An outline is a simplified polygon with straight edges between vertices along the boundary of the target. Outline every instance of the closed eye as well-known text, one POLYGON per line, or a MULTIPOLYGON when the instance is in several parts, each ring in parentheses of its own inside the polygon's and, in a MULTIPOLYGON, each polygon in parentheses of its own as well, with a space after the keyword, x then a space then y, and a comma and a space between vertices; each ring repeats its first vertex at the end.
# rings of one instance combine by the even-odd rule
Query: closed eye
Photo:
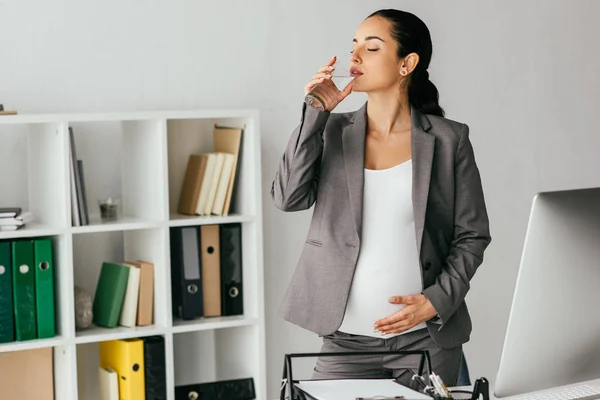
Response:
MULTIPOLYGON (((375 49, 366 49, 369 51, 374 52, 380 50, 377 48, 375 49)), ((351 52, 350 50, 350 54, 354 53, 353 49, 351 52)))

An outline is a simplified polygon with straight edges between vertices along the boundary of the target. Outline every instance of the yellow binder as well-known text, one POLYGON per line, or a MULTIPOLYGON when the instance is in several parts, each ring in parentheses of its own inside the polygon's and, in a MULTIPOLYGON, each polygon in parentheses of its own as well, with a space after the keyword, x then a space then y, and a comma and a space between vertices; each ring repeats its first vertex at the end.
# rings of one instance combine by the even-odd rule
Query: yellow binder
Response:
POLYGON ((119 396, 121 400, 145 400, 145 379, 143 343, 141 339, 133 338, 132 339, 116 340, 100 342, 100 367, 105 368, 111 368, 115 370, 119 377, 119 396))

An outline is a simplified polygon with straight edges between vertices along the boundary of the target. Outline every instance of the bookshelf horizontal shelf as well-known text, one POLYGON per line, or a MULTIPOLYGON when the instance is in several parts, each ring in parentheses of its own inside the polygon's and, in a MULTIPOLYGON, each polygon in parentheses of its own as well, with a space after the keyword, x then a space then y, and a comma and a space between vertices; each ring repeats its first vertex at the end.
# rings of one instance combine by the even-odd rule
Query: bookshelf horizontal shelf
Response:
POLYGON ((93 326, 88 329, 77 332, 75 340, 76 344, 92 343, 110 340, 114 340, 144 337, 156 335, 164 335, 167 331, 166 327, 155 326, 137 327, 131 328, 125 327, 105 328, 93 326))
POLYGON ((171 214, 171 218, 168 223, 169 226, 174 227, 178 226, 199 225, 220 224, 244 222, 252 222, 257 218, 251 215, 239 215, 217 216, 189 216, 178 214, 171 214))
POLYGON ((12 239, 32 237, 51 236, 59 235, 63 234, 67 232, 66 228, 53 227, 53 226, 41 223, 33 222, 29 222, 24 226, 16 230, 10 231, 0 231, 0 239, 12 239))
POLYGON ((75 234, 84 233, 88 233, 111 232, 133 230, 158 228, 165 225, 160 221, 156 221, 133 217, 125 217, 112 222, 102 222, 92 218, 89 225, 72 227, 71 226, 70 231, 75 234))
POLYGON ((172 331, 174 333, 196 332, 238 327, 255 325, 258 321, 256 318, 240 316, 231 316, 229 317, 217 317, 203 318, 195 320, 188 320, 174 319, 172 331))
POLYGON ((59 113, 37 114, 20 114, 0 117, 0 125, 23 124, 53 123, 68 122, 97 122, 114 121, 116 122, 127 121, 162 120, 177 119, 203 119, 226 118, 257 118, 258 112, 253 109, 208 109, 210 110, 157 111, 152 111, 130 112, 65 114, 59 113))
POLYGON ((0 344, 0 353, 15 351, 28 350, 51 347, 66 345, 68 341, 64 337, 60 336, 57 336, 52 338, 46 339, 38 339, 23 341, 12 342, 0 344))

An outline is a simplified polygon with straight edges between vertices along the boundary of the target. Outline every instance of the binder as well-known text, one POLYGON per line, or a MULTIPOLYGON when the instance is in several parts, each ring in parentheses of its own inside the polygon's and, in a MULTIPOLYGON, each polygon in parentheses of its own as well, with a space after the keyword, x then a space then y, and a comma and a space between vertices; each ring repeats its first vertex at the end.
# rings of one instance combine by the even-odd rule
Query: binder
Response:
POLYGON ((217 153, 206 153, 206 157, 207 159, 205 168, 202 174, 203 176, 200 189, 199 195, 197 201, 195 213, 197 215, 205 215, 204 210, 206 209, 213 178, 217 164, 217 160, 218 156, 217 153))
POLYGON ((208 180, 209 178, 210 185, 208 193, 208 197, 205 209, 203 211, 203 215, 211 215, 212 210, 217 191, 218 186, 221 174, 223 169, 223 165, 225 160, 226 154, 221 152, 215 152, 216 158, 216 163, 214 171, 212 176, 207 176, 208 180))
POLYGON ((171 228, 170 233, 171 248, 172 300, 173 314, 185 320, 197 318, 203 316, 203 301, 200 251, 199 238, 200 240, 199 227, 194 226, 190 227, 179 227, 171 228))
POLYGON ((13 351, 0 353, 0 399, 5 400, 55 400, 54 391, 53 366, 53 347, 46 347, 37 349, 13 351))
POLYGON ((140 269, 135 265, 126 263, 122 263, 125 267, 129 268, 129 274, 124 298, 119 319, 119 325, 127 327, 134 327, 136 324, 138 306, 140 277, 140 269))
POLYGON ((161 336, 151 336, 143 339, 144 345, 144 354, 145 382, 146 400, 166 400, 167 396, 166 381, 166 363, 164 338, 161 336))
POLYGON ((241 144, 243 132, 243 128, 228 127, 215 125, 213 134, 214 146, 215 151, 229 153, 234 155, 232 170, 229 178, 229 182, 223 208, 222 215, 227 216, 231 208, 232 198, 235 192, 236 180, 239 173, 240 166, 239 161, 241 157, 241 144))
POLYGON ((195 215, 207 165, 208 159, 208 154, 193 154, 189 156, 183 183, 180 193, 179 201, 177 210, 179 214, 191 215, 195 215))
POLYGON ((15 341, 14 330, 13 305, 12 276, 12 270, 11 257, 10 242, 4 241, 0 243, 0 343, 5 343, 15 341))
POLYGON ((119 398, 126 400, 145 400, 145 390, 144 345, 141 339, 134 338, 130 339, 115 340, 100 342, 99 346, 100 350, 100 367, 105 368, 111 368, 116 371, 119 377, 119 398))
POLYGON ((176 386, 175 389, 175 400, 187 400, 191 399, 204 400, 254 400, 256 397, 253 378, 242 378, 244 379, 227 380, 176 386))
POLYGON ((140 268, 140 278, 139 295, 137 317, 137 326, 147 326, 153 324, 154 298, 154 264, 146 261, 139 260, 132 263, 140 268))
POLYGON ((13 286, 14 320, 16 340, 21 341, 36 339, 37 334, 36 323, 35 285, 34 266, 34 250, 32 240, 17 240, 12 242, 12 264, 13 286))
POLYGON ((201 257, 203 293, 203 311, 204 317, 220 316, 222 312, 221 301, 220 250, 219 225, 204 225, 200 227, 201 235, 201 257))
POLYGON ((221 278, 222 316, 226 316, 243 315, 244 311, 243 292, 242 230, 242 223, 232 223, 230 224, 222 224, 220 227, 220 256, 221 278))
POLYGON ((54 275, 53 244, 51 238, 42 238, 38 239, 34 239, 35 290, 37 325, 37 338, 50 338, 55 336, 55 308, 54 275))
POLYGON ((232 176, 235 161, 235 157, 233 154, 225 153, 220 153, 223 158, 223 162, 222 166, 221 173, 218 180, 214 199, 211 210, 211 214, 220 216, 223 215, 225 203, 231 176, 232 176))
POLYGON ((119 400, 119 394, 118 375, 114 369, 110 368, 105 368, 99 367, 99 378, 100 400, 119 400))
POLYGON ((120 314, 128 282, 129 271, 129 267, 109 262, 103 262, 93 302, 93 322, 99 326, 111 328, 116 327, 119 321, 120 314))

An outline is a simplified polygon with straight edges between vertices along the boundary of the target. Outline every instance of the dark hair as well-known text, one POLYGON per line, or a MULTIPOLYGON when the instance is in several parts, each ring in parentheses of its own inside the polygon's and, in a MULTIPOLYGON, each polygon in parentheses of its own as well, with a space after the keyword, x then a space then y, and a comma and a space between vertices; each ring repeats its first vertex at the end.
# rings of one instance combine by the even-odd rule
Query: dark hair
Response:
POLYGON ((444 117, 444 111, 439 104, 439 93, 436 87, 429 79, 428 69, 432 55, 432 43, 429 30, 423 21, 413 14, 404 11, 393 9, 385 9, 374 12, 368 18, 378 16, 384 18, 392 24, 391 34, 398 44, 398 57, 402 58, 413 52, 419 55, 420 60, 413 72, 408 89, 409 100, 412 105, 423 113, 444 117))

